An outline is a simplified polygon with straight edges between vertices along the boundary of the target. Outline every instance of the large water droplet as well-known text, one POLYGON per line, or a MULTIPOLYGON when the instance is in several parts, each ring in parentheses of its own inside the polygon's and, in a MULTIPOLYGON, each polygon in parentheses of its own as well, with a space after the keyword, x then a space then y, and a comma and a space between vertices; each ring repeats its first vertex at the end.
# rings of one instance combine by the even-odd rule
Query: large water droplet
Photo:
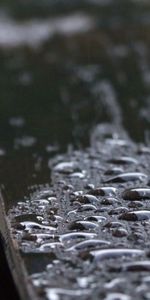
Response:
POLYGON ((130 181, 138 181, 143 182, 148 178, 147 175, 143 174, 144 173, 134 172, 130 172, 128 173, 124 173, 117 176, 111 178, 105 181, 105 183, 122 183, 130 181))
POLYGON ((102 249, 104 250, 99 250, 91 251, 90 253, 93 257, 93 258, 97 260, 109 259, 113 258, 114 259, 116 259, 120 257, 127 256, 131 257, 130 256, 142 255, 143 253, 143 251, 142 250, 134 249, 102 249))
POLYGON ((150 199, 150 188, 135 188, 131 189, 128 189, 123 192, 122 196, 124 200, 139 200, 150 199))
POLYGON ((119 220, 120 219, 128 221, 140 221, 149 220, 150 218, 150 211, 146 210, 141 210, 137 211, 134 211, 125 213, 119 216, 119 220))

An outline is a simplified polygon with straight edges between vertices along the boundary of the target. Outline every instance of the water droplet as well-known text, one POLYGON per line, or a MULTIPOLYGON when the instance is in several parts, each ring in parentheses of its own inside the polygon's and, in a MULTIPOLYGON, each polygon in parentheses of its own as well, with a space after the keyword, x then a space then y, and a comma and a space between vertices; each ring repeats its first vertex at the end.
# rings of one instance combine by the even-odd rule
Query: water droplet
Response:
POLYGON ((46 226, 36 223, 37 222, 23 221, 25 222, 21 222, 21 226, 22 225, 26 227, 24 228, 30 232, 32 232, 32 230, 41 230, 52 231, 56 231, 56 228, 51 226, 46 226))
POLYGON ((108 294, 104 300, 131 300, 131 297, 122 293, 112 293, 108 294))
POLYGON ((143 174, 144 173, 134 172, 130 172, 128 173, 124 173, 117 176, 111 178, 103 182, 108 183, 123 183, 129 181, 138 181, 142 182, 146 180, 148 178, 147 175, 143 174))
POLYGON ((126 282, 126 279, 124 278, 116 278, 114 279, 113 279, 109 282, 104 285, 106 287, 104 288, 111 289, 112 289, 117 286, 121 284, 126 282))
POLYGON ((76 197, 76 200, 80 202, 80 203, 89 204, 87 203, 95 204, 99 203, 99 202, 98 198, 92 195, 85 194, 87 195, 82 195, 78 197, 76 197))
POLYGON ((128 189, 123 192, 122 196, 124 200, 139 200, 150 199, 150 188, 135 188, 131 189, 128 189))
POLYGON ((81 179, 85 178, 85 172, 83 171, 81 172, 75 172, 70 175, 72 178, 77 178, 81 179))
POLYGON ((89 191, 89 194, 96 196, 115 196, 117 192, 117 189, 113 187, 101 187, 99 188, 93 189, 89 191))
POLYGON ((106 198, 101 201, 101 204, 106 205, 113 205, 119 202, 118 201, 116 198, 110 197, 108 198, 106 198))
POLYGON ((119 219, 129 221, 142 221, 150 219, 150 211, 146 210, 141 210, 137 211, 134 211, 125 213, 119 216, 119 219))
POLYGON ((24 136, 21 138, 17 138, 15 141, 15 147, 17 148, 21 146, 24 147, 30 147, 34 146, 36 142, 36 138, 31 136, 24 136))
POLYGON ((74 222, 69 225, 69 229, 72 230, 79 230, 83 231, 81 230, 87 230, 94 229, 99 226, 93 222, 89 221, 76 221, 74 222))
POLYGON ((106 220, 106 217, 98 215, 92 215, 94 216, 89 216, 84 219, 88 221, 93 221, 101 223, 102 222, 106 220))
POLYGON ((137 160, 131 157, 121 156, 123 157, 119 157, 112 159, 108 160, 109 163, 122 165, 127 164, 137 164, 138 163, 137 160))
POLYGON ((119 238, 127 236, 128 234, 127 230, 123 228, 118 228, 114 230, 113 229, 112 234, 114 237, 117 237, 119 238))
POLYGON ((25 123, 25 120, 21 117, 12 117, 11 119, 10 117, 9 123, 11 126, 16 127, 23 127, 25 123))
POLYGON ((77 212, 82 212, 86 211, 97 210, 96 206, 91 204, 85 204, 81 206, 77 209, 77 212))
POLYGON ((127 207, 121 206, 119 207, 118 207, 109 211, 109 215, 115 215, 128 212, 129 209, 127 207))
POLYGON ((46 288, 45 290, 47 299, 50 300, 59 300, 65 297, 67 299, 69 297, 73 298, 76 297, 80 297, 86 295, 86 296, 89 295, 91 291, 89 289, 73 290, 75 289, 68 290, 70 289, 56 288, 46 288))
POLYGON ((111 259, 116 259, 120 257, 127 256, 131 256, 142 255, 143 253, 143 251, 142 250, 134 249, 102 249, 104 250, 99 250, 91 251, 90 253, 96 261, 97 260, 109 259, 113 258, 111 259))
POLYGON ((121 168, 115 167, 117 168, 108 169, 105 173, 105 175, 111 175, 109 176, 113 175, 117 175, 123 173, 123 169, 121 168))
POLYGON ((80 239, 93 238, 97 235, 94 233, 78 232, 70 232, 72 233, 68 233, 60 235, 60 241, 64 242, 65 241, 70 241, 74 239, 80 239))
POLYGON ((124 225, 120 222, 112 221, 113 222, 108 222, 108 223, 104 225, 104 227, 109 228, 116 228, 121 227, 124 225))
POLYGON ((98 248, 105 245, 109 245, 110 243, 109 241, 94 239, 90 239, 85 241, 84 241, 72 246, 73 247, 68 248, 67 251, 76 251, 87 250, 91 250, 91 248, 95 248, 94 249, 98 247, 98 248))
POLYGON ((41 245, 38 250, 41 252, 47 252, 51 251, 51 250, 56 248, 57 247, 63 247, 63 244, 60 242, 49 242, 51 243, 46 243, 41 245))
POLYGON ((146 261, 140 261, 128 263, 124 264, 122 268, 123 270, 133 272, 146 272, 146 271, 150 272, 150 261, 148 260, 144 260, 146 261))
POLYGON ((62 162, 58 164, 54 167, 54 171, 57 172, 66 174, 70 174, 75 172, 76 170, 76 172, 80 171, 80 169, 77 163, 75 162, 62 162))

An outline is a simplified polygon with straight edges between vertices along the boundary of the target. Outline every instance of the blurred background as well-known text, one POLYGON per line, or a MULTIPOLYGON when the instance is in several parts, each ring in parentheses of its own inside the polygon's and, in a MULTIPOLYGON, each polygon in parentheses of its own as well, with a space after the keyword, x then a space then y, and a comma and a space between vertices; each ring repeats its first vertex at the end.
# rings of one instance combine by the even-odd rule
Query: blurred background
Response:
MULTIPOLYGON (((88 145, 91 131, 97 123, 110 122, 122 125, 127 131, 130 137, 137 143, 150 143, 150 12, 150 1, 134 0, 31 0, 0 0, 0 182, 5 188, 9 201, 21 199, 29 192, 32 187, 50 182, 50 171, 47 164, 48 159, 58 153, 66 151, 70 144, 74 147, 83 148, 88 145)), ((3 270, 0 283, 1 291, 6 284, 3 270)), ((0 264, 4 266, 3 259, 0 264)))

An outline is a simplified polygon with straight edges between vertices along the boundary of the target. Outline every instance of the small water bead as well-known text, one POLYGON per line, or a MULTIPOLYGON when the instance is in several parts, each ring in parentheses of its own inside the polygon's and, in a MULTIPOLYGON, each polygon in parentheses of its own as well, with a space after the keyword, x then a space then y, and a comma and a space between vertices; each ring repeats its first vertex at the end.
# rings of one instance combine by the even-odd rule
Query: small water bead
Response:
POLYGON ((134 211, 125 213, 119 216, 119 219, 129 221, 140 221, 149 220, 150 218, 150 211, 146 210, 140 210, 138 211, 134 211))
POLYGON ((25 233, 24 235, 23 233, 22 240, 32 241, 36 242, 34 241, 37 241, 37 236, 33 234, 27 233, 25 233))
POLYGON ((111 197, 107 197, 109 198, 102 199, 101 204, 106 205, 113 205, 118 203, 118 199, 111 197))
POLYGON ((114 209, 113 208, 110 212, 109 210, 109 215, 117 215, 123 213, 127 213, 129 210, 127 207, 121 206, 119 207, 118 207, 114 209))
POLYGON ((110 242, 105 240, 94 239, 90 239, 85 241, 84 241, 72 246, 73 247, 68 248, 67 251, 75 251, 88 250, 90 249, 91 251, 91 248, 98 248, 105 245, 110 245, 110 242))
POLYGON ((111 248, 113 249, 107 249, 91 251, 90 254, 92 255, 94 259, 100 261, 98 260, 109 259, 116 259, 120 257, 128 256, 130 257, 138 255, 142 255, 144 252, 142 250, 134 249, 127 249, 129 248, 122 249, 124 248, 117 249, 111 248))
POLYGON ((78 197, 83 195, 83 191, 82 190, 80 191, 76 191, 71 193, 72 196, 74 196, 78 197))
POLYGON ((87 195, 83 195, 76 197, 76 200, 80 202, 80 203, 89 204, 87 203, 95 204, 99 203, 99 201, 97 197, 96 196, 85 194, 87 195))
POLYGON ((117 188, 113 187, 98 187, 100 188, 93 189, 89 191, 89 194, 96 196, 116 196, 117 192, 117 188))
POLYGON ((31 202, 34 203, 38 205, 44 205, 42 206, 46 205, 49 205, 50 201, 49 201, 45 199, 36 199, 31 202))
POLYGON ((131 297, 122 293, 111 293, 107 295, 104 300, 131 300, 131 297))
POLYGON ((122 267, 123 270, 133 272, 150 272, 150 261, 148 260, 143 260, 145 261, 140 261, 128 263, 124 264, 122 267))
POLYGON ((30 232, 33 230, 41 230, 52 231, 56 231, 56 228, 51 226, 46 226, 36 223, 37 222, 23 221, 25 222, 21 222, 21 226, 22 225, 26 227, 24 228, 30 232))
POLYGON ((120 285, 121 284, 126 282, 126 279, 124 278, 116 278, 112 280, 104 285, 105 288, 108 289, 113 289, 115 287, 120 285))
POLYGON ((118 237, 119 238, 127 236, 128 234, 127 230, 123 228, 116 228, 118 229, 114 229, 112 232, 112 234, 114 237, 118 237))
POLYGON ((81 206, 75 211, 80 212, 89 211, 93 210, 97 210, 97 207, 95 205, 89 204, 85 204, 81 206))
POLYGON ((60 242, 50 242, 52 243, 47 243, 43 244, 38 248, 40 252, 48 252, 52 250, 50 249, 55 249, 57 247, 63 247, 63 244, 60 242))
POLYGON ((148 177, 147 175, 139 172, 127 172, 129 173, 124 173, 117 176, 116 176, 104 181, 106 183, 124 183, 130 181, 137 181, 144 182, 148 177))
POLYGON ((141 154, 146 155, 144 154, 149 155, 150 155, 150 148, 143 146, 139 147, 139 148, 137 152, 138 154, 143 155, 141 154))
POLYGON ((135 199, 135 201, 128 203, 128 207, 131 208, 138 208, 143 206, 143 203, 139 201, 136 201, 135 199))
POLYGON ((123 173, 123 169, 118 167, 110 169, 109 169, 103 174, 107 175, 111 175, 109 176, 113 175, 117 175, 123 173))
POLYGON ((37 141, 35 137, 29 136, 22 136, 24 137, 15 139, 15 147, 17 148, 21 146, 24 147, 31 147, 35 145, 37 141))
POLYGON ((62 242, 67 241, 65 242, 70 241, 76 239, 84 239, 88 238, 90 239, 96 237, 96 234, 95 233, 79 232, 72 232, 68 233, 60 235, 60 241, 62 242))
POLYGON ((112 159, 108 160, 109 163, 120 165, 133 164, 138 164, 138 162, 135 158, 124 156, 120 157, 119 157, 112 159))
POLYGON ((43 189, 39 191, 34 194, 33 195, 32 201, 33 200, 40 199, 38 200, 44 199, 51 200, 51 196, 53 199, 53 196, 56 200, 56 195, 54 191, 49 188, 44 188, 46 189, 43 189))
POLYGON ((69 225, 69 229, 72 230, 82 230, 80 231, 84 230, 88 230, 98 228, 99 226, 93 222, 89 221, 76 221, 74 222, 69 225))
POLYGON ((85 220, 90 221, 92 221, 100 223, 104 222, 106 219, 106 217, 98 215, 92 215, 94 216, 89 216, 85 218, 85 220))
POLYGON ((16 216, 15 216, 14 220, 17 222, 22 222, 26 221, 37 222, 38 218, 40 222, 41 221, 43 220, 43 217, 39 215, 37 215, 33 213, 23 213, 25 214, 20 214, 16 216))
POLYGON ((24 118, 22 117, 12 117, 11 119, 10 117, 9 124, 14 127, 19 127, 19 128, 24 126, 25 122, 24 118))
POLYGON ((56 172, 62 173, 65 174, 69 174, 80 171, 79 164, 78 166, 77 162, 63 162, 59 163, 55 166, 53 170, 56 172))
POLYGON ((76 172, 71 174, 70 176, 71 178, 75 178, 84 179, 85 177, 85 172, 83 171, 81 172, 76 172))
POLYGON ((150 188, 135 188, 131 189, 128 189, 123 192, 122 196, 124 200, 141 200, 150 199, 150 188))
POLYGON ((124 225, 120 222, 112 221, 113 222, 109 222, 104 225, 104 228, 120 228, 121 226, 121 229, 124 225))
POLYGON ((91 294, 91 290, 89 289, 81 289, 79 290, 75 289, 77 290, 72 289, 68 290, 70 289, 56 288, 47 288, 45 289, 46 293, 46 296, 48 300, 59 300, 63 298, 61 297, 68 299, 70 299, 67 297, 70 297, 74 299, 75 297, 88 296, 91 294))
POLYGON ((6 151, 4 149, 0 148, 0 157, 2 157, 6 155, 6 151))
POLYGON ((112 146, 128 146, 128 142, 125 140, 120 139, 116 138, 112 139, 111 138, 107 138, 106 141, 106 143, 112 146))
POLYGON ((95 186, 93 185, 95 184, 89 184, 91 183, 87 184, 86 184, 84 188, 88 190, 93 190, 95 186))
POLYGON ((56 240, 54 241, 59 241, 59 236, 54 234, 44 233, 35 233, 37 234, 32 234, 32 236, 36 236, 36 240, 38 244, 40 244, 46 241, 52 241, 56 240))

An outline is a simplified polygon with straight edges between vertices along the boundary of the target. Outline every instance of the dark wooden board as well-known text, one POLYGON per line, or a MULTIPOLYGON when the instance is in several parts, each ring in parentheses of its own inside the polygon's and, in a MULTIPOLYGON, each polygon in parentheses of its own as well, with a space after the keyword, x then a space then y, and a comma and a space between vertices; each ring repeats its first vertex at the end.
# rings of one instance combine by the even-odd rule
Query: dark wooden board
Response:
POLYGON ((120 299, 128 299, 146 297, 148 290, 148 285, 142 290, 138 289, 138 285, 142 285, 144 279, 150 270, 149 249, 149 243, 150 233, 149 229, 150 215, 150 193, 149 182, 150 150, 144 146, 138 146, 132 142, 123 134, 118 133, 114 126, 101 125, 94 132, 91 146, 83 151, 70 151, 64 155, 59 155, 49 161, 49 166, 51 170, 51 183, 45 186, 35 187, 27 197, 11 204, 6 213, 5 208, 6 195, 1 195, 0 226, 3 237, 7 259, 18 290, 22 299, 40 299, 44 300, 63 299, 108 299, 119 292, 120 299), (106 138, 104 130, 108 134, 108 130, 113 133, 112 137, 106 138), (112 282, 117 280, 117 284, 113 286, 112 282))

